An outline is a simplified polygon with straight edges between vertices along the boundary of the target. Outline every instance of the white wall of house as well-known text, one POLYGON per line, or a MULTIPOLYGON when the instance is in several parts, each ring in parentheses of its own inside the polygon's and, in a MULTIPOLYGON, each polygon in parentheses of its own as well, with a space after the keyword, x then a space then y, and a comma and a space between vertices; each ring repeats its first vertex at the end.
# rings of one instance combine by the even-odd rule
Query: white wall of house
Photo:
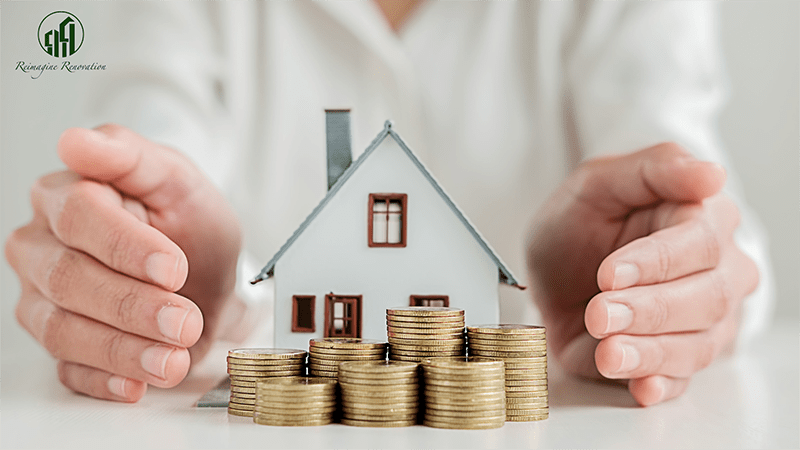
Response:
POLYGON ((323 337, 325 293, 363 295, 362 312, 362 338, 386 339, 385 311, 387 307, 408 306, 410 294, 449 295, 450 307, 464 308, 468 325, 499 321, 498 292, 498 268, 394 139, 388 136, 347 181, 321 212, 275 265, 275 345, 281 347, 307 348, 309 338, 323 337), (370 193, 404 193, 408 195, 407 228, 407 246, 403 248, 369 248, 368 243, 368 197, 370 193), (291 331, 293 295, 316 295, 315 328, 315 333, 295 333, 291 331))

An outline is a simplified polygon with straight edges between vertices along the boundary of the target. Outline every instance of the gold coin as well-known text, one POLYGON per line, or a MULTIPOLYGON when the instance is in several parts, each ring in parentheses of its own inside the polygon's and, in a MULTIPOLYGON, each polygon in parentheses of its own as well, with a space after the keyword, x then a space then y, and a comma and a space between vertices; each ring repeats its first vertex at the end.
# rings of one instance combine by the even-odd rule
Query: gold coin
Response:
POLYGON ((505 390, 506 392, 506 397, 528 397, 539 396, 548 394, 547 386, 506 386, 505 390))
POLYGON ((505 401, 501 399, 490 402, 483 402, 475 404, 447 404, 436 402, 427 402, 425 408, 426 412, 428 411, 437 414, 451 415, 454 412, 483 412, 488 411, 497 412, 505 409, 505 401))
POLYGON ((254 404, 248 404, 230 401, 229 400, 228 407, 230 409, 235 409, 243 411, 253 411, 255 406, 254 404))
POLYGON ((395 345, 404 345, 408 346, 419 345, 431 345, 444 346, 465 345, 467 340, 463 337, 458 337, 442 339, 427 338, 415 339, 406 339, 394 337, 389 337, 388 340, 390 346, 395 345))
POLYGON ((346 355, 342 354, 338 355, 328 354, 316 354, 312 353, 309 357, 309 364, 314 363, 322 363, 337 364, 343 361, 380 361, 385 360, 385 354, 377 355, 346 355))
POLYGON ((389 339, 404 339, 427 340, 460 339, 465 339, 463 332, 456 331, 444 332, 439 331, 437 332, 419 333, 409 332, 393 329, 388 331, 387 332, 389 339))
POLYGON ((322 338, 318 339, 311 339, 309 342, 310 347, 318 348, 339 349, 380 349, 385 348, 386 344, 385 342, 370 339, 352 338, 322 338))
POLYGON ((460 419, 491 418, 496 418, 501 415, 505 415, 505 410, 504 405, 498 407, 485 409, 477 408, 466 408, 458 410, 437 409, 428 404, 425 409, 425 416, 427 417, 460 419))
POLYGON ((343 413, 343 418, 347 417, 346 418, 350 420, 373 421, 387 421, 391 420, 404 421, 415 421, 418 417, 418 413, 408 414, 401 414, 379 415, 353 414, 343 413))
POLYGON ((449 371, 456 373, 460 371, 466 372, 475 370, 496 371, 500 371, 504 369, 504 363, 501 361, 449 361, 432 358, 422 363, 425 374, 429 371, 436 371, 440 372, 449 371))
POLYGON ((392 414, 416 414, 419 405, 398 406, 389 404, 380 406, 374 405, 368 405, 364 407, 360 405, 347 404, 341 404, 343 412, 348 412, 356 414, 377 414, 381 415, 392 414))
POLYGON ((435 404, 441 407, 457 407, 475 405, 484 405, 505 404, 506 399, 503 393, 492 393, 487 395, 477 396, 472 395, 459 397, 450 397, 439 395, 434 396, 435 404))
POLYGON ((497 380, 504 379, 504 371, 502 368, 498 370, 495 369, 475 368, 454 370, 450 369, 436 369, 430 366, 425 366, 424 375, 427 379, 437 380, 438 379, 461 380, 478 380, 482 379, 497 380))
POLYGON ((394 323, 420 323, 441 324, 444 326, 465 326, 464 317, 462 316, 414 316, 392 315, 387 314, 386 318, 387 324, 394 323))
POLYGON ((306 396, 270 395, 266 396, 262 395, 256 398, 255 403, 284 405, 287 407, 291 407, 292 405, 309 404, 323 404, 336 401, 335 393, 324 395, 306 396))
POLYGON ((399 393, 388 396, 379 394, 377 395, 370 395, 366 392, 363 396, 358 393, 342 393, 341 399, 343 404, 364 405, 370 404, 371 405, 380 406, 388 404, 399 405, 397 406, 419 404, 420 401, 418 392, 412 392, 399 393))
POLYGON ((464 316, 464 309, 445 307, 423 306, 411 306, 409 307, 399 307, 387 308, 386 313, 389 315, 412 316, 464 316))
POLYGON ((481 343, 485 345, 517 346, 538 345, 545 345, 547 341, 544 337, 529 337, 513 336, 512 340, 505 337, 488 335, 469 332, 467 332, 468 339, 472 342, 481 343))
POLYGON ((542 380, 546 381, 548 379, 547 374, 530 374, 526 375, 516 374, 506 374, 505 381, 517 381, 542 380))
POLYGON ((520 404, 507 404, 506 409, 509 414, 513 411, 525 411, 529 412, 534 411, 538 411, 542 409, 547 409, 549 406, 547 402, 542 403, 520 404))
POLYGON ((346 368, 344 369, 340 367, 339 372, 340 376, 345 376, 355 380, 359 379, 370 380, 399 380, 416 379, 418 375, 417 371, 409 372, 403 372, 365 373, 352 371, 346 368))
POLYGON ((254 387, 244 387, 235 385, 231 385, 230 387, 230 391, 233 392, 246 393, 251 394, 255 394, 256 392, 256 388, 254 387))
POLYGON ((294 359, 272 359, 268 360, 258 359, 246 359, 227 357, 226 360, 229 366, 232 365, 254 367, 254 369, 248 369, 251 370, 273 370, 278 369, 279 371, 281 367, 289 367, 302 366, 305 362, 305 357, 294 359))
POLYGON ((288 359, 303 359, 306 355, 306 351, 297 349, 263 348, 242 348, 229 350, 228 355, 230 357, 240 359, 261 359, 265 360, 288 359))
POLYGON ((371 356, 379 358, 386 353, 386 347, 379 349, 356 350, 354 349, 341 349, 319 348, 311 348, 309 353, 312 355, 322 356, 327 355, 341 355, 364 356, 371 356))
POLYGON ((245 394, 241 393, 231 392, 229 399, 232 401, 237 401, 245 403, 252 402, 254 402, 256 398, 256 394, 245 394))
POLYGON ((546 367, 547 361, 546 355, 538 357, 528 357, 516 358, 498 357, 482 356, 471 354, 469 358, 470 361, 503 361, 507 368, 527 368, 546 367))
POLYGON ((343 363, 343 369, 351 373, 383 374, 388 373, 416 373, 418 369, 419 365, 414 363, 409 363, 383 360, 381 361, 347 362, 343 363))
POLYGON ((415 389, 419 386, 419 383, 405 383, 401 385, 381 385, 377 384, 373 385, 355 384, 347 382, 340 382, 342 392, 355 392, 359 391, 382 392, 389 392, 396 391, 401 389, 407 392, 408 391, 415 389))
POLYGON ((469 331, 477 333, 508 335, 514 335, 521 334, 525 335, 532 334, 540 335, 546 333, 546 328, 542 326, 518 324, 487 324, 485 325, 476 325, 468 327, 469 331))
POLYGON ((233 409, 229 407, 227 410, 228 414, 233 415, 245 417, 252 417, 253 415, 253 411, 247 411, 235 409, 233 409))
POLYGON ((227 367, 228 370, 235 370, 259 372, 265 373, 269 373, 285 371, 290 371, 292 370, 297 371, 301 370, 305 367, 305 363, 299 364, 300 363, 292 365, 270 366, 247 365, 239 364, 228 364, 227 367))
POLYGON ((505 421, 505 416, 501 418, 497 417, 489 418, 481 418, 466 420, 468 419, 460 418, 453 420, 447 420, 455 418, 445 418, 438 416, 430 417, 426 415, 424 418, 423 423, 425 426, 437 428, 460 429, 486 429, 499 428, 503 426, 505 421))
POLYGON ((301 416, 305 417, 310 414, 326 414, 335 412, 339 405, 334 401, 327 404, 310 404, 303 407, 299 406, 292 408, 286 408, 279 405, 272 405, 256 404, 253 411, 266 414, 283 415, 287 417, 301 416))
POLYGON ((346 418, 342 418, 340 422, 344 425, 360 427, 403 427, 416 425, 416 419, 412 420, 383 420, 379 421, 371 420, 358 420, 346 418))
POLYGON ((507 404, 524 404, 534 402, 546 402, 548 399, 548 394, 542 395, 536 395, 525 397, 506 397, 507 404))
POLYGON ((465 328, 458 322, 449 323, 433 322, 414 322, 392 321, 387 321, 387 333, 391 332, 396 333, 421 334, 425 335, 432 334, 455 334, 466 335, 465 328))
POLYGON ((252 420, 256 423, 261 425, 280 426, 321 426, 333 423, 332 417, 330 418, 307 420, 283 420, 272 418, 262 418, 254 415, 252 420))
POLYGON ((474 349, 470 349, 470 356, 485 356, 505 358, 523 358, 542 357, 546 357, 546 351, 532 351, 510 352, 493 351, 489 350, 474 349))
POLYGON ((437 345, 417 345, 399 344, 391 344, 390 349, 390 354, 395 350, 417 351, 422 352, 434 352, 438 353, 453 352, 457 351, 466 353, 466 345, 458 343, 443 345, 435 344, 437 345))
POLYGON ((504 384, 508 387, 521 387, 526 386, 524 387, 537 386, 547 386, 548 380, 545 378, 543 379, 516 380, 506 380, 504 384))
POLYGON ((339 383, 353 387, 358 386, 363 386, 366 390, 374 386, 390 386, 398 388, 408 385, 419 385, 417 378, 403 379, 373 379, 371 380, 362 378, 354 379, 344 375, 340 372, 338 377, 339 383))
POLYGON ((547 372, 546 368, 511 368, 506 365, 506 376, 528 375, 533 376, 547 376, 547 372))
POLYGON ((506 421, 511 422, 524 422, 544 420, 549 418, 549 412, 545 414, 540 414, 521 416, 507 416, 506 421))
POLYGON ((244 377, 272 377, 295 376, 299 376, 301 371, 298 369, 294 370, 278 371, 256 371, 242 370, 228 369, 228 374, 244 377))
POLYGON ((336 381, 311 377, 296 376, 294 377, 276 377, 263 379, 257 384, 258 389, 276 389, 282 391, 305 391, 309 392, 316 391, 333 391, 336 385, 336 381))
POLYGON ((458 348, 454 350, 445 351, 439 350, 424 351, 416 350, 406 350, 394 348, 389 353, 390 360, 393 355, 406 356, 422 356, 426 358, 451 357, 462 357, 463 360, 466 353, 465 348, 458 348))
POLYGON ((320 378, 331 379, 335 381, 338 377, 338 372, 332 371, 326 371, 311 369, 309 369, 309 375, 320 378))
POLYGON ((483 351, 506 352, 522 353, 523 352, 546 352, 546 345, 528 346, 503 346, 487 345, 470 341, 469 340, 468 348, 472 351, 483 351))
POLYGON ((411 398, 401 401, 389 401, 383 400, 379 402, 367 402, 355 400, 349 397, 346 400, 343 396, 341 403, 342 407, 347 407, 368 410, 384 410, 397 408, 400 409, 417 408, 421 405, 417 398, 411 398))
POLYGON ((466 388, 471 387, 504 387, 506 385, 502 377, 491 379, 493 378, 475 379, 438 379, 427 377, 425 379, 425 384, 431 386, 445 386, 462 387, 466 388))

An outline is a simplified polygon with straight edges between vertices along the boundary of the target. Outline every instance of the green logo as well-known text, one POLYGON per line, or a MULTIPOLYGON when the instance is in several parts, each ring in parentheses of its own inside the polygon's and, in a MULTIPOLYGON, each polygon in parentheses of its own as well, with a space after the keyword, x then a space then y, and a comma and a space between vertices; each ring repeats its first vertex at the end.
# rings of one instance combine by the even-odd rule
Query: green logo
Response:
POLYGON ((41 48, 48 54, 54 57, 68 57, 76 53, 80 48, 83 42, 84 36, 84 29, 82 24, 76 16, 66 11, 56 11, 47 15, 41 22, 38 29, 38 38, 41 48))

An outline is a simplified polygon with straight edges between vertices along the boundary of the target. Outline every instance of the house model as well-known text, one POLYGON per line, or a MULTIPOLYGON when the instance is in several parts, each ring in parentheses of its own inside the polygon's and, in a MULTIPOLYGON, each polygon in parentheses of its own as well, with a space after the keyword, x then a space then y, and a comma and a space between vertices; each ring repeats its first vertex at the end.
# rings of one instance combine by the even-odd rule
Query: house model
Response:
POLYGON ((323 199, 251 283, 275 277, 275 342, 276 347, 305 348, 310 338, 329 337, 358 337, 386 340, 386 308, 401 306, 449 306, 468 310, 467 323, 497 323, 499 319, 498 289, 500 283, 523 289, 506 266, 397 133, 389 120, 359 158, 351 163, 349 110, 326 110, 326 122, 329 190, 323 199))

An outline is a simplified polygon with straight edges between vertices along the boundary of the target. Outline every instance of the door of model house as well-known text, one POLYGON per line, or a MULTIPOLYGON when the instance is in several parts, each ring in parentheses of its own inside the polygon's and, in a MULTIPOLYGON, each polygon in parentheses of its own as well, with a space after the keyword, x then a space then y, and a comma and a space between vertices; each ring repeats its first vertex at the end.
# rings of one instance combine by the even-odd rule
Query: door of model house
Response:
POLYGON ((325 314, 325 324, 324 337, 342 337, 361 338, 361 311, 362 295, 336 295, 332 293, 326 295, 325 314))
POLYGON ((409 305, 412 306, 420 306, 443 307, 449 307, 449 296, 445 295, 411 295, 409 305))

